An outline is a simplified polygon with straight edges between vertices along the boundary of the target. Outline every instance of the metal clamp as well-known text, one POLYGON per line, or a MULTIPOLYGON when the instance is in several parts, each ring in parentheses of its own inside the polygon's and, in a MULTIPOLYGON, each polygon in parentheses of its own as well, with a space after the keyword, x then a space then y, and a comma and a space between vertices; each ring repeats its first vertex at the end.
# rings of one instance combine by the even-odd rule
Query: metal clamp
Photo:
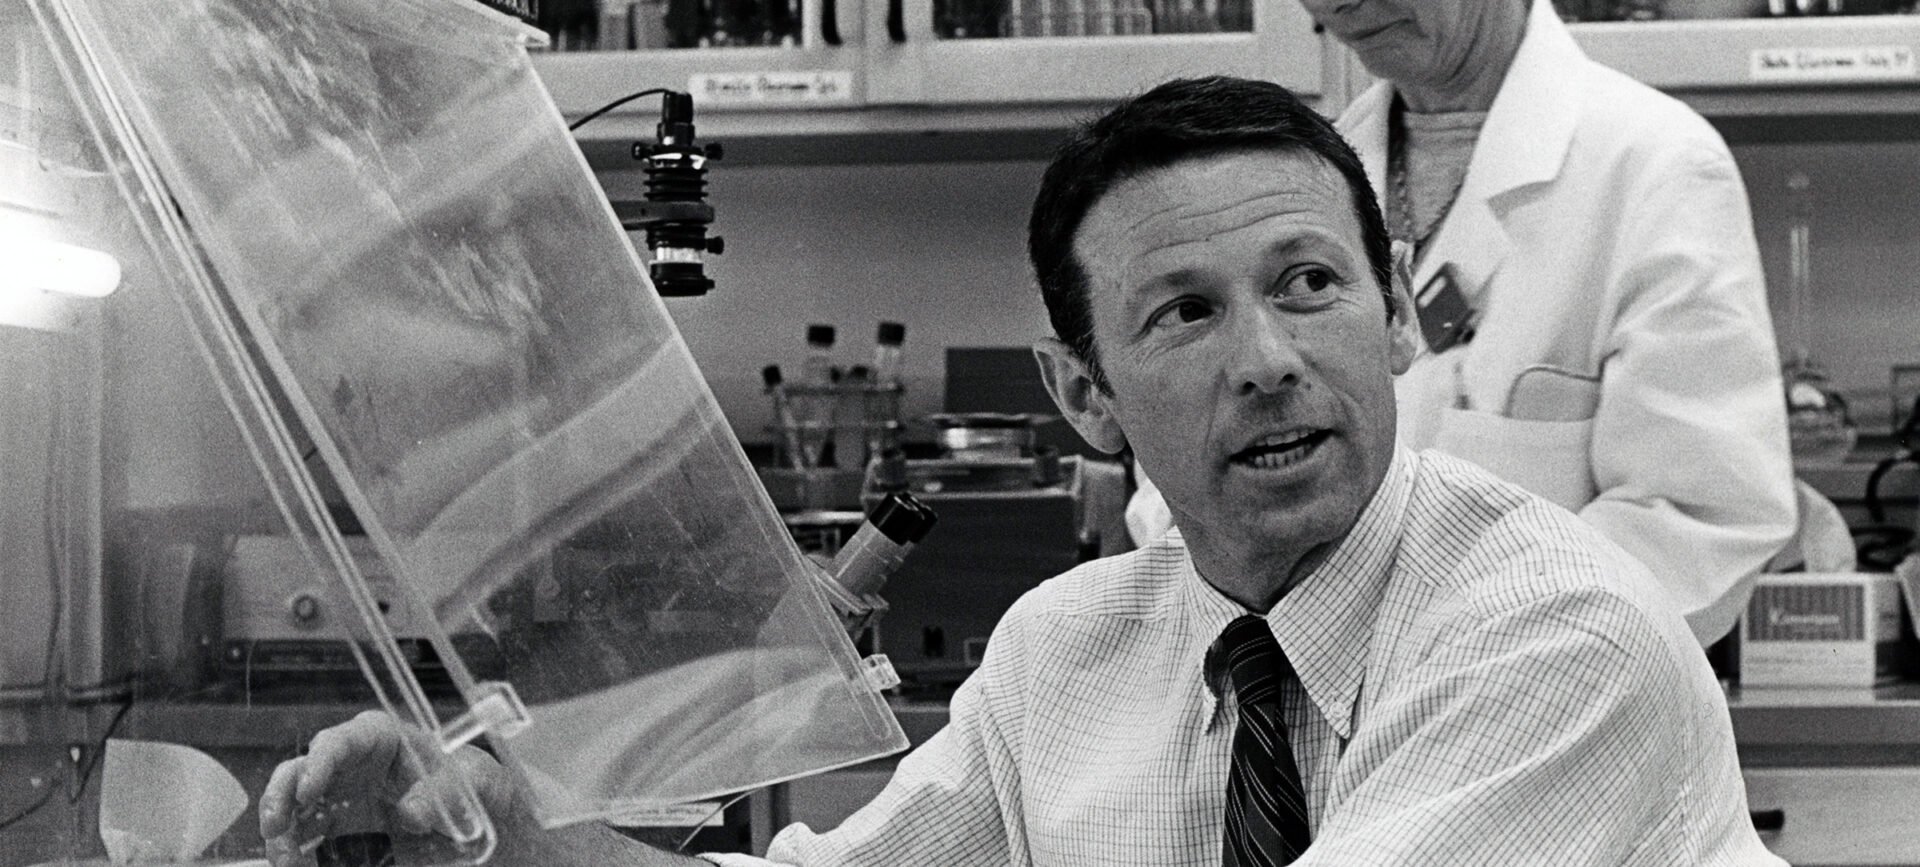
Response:
POLYGON ((497 681, 479 683, 475 689, 475 697, 468 710, 442 727, 439 733, 441 751, 449 755, 485 734, 492 734, 508 739, 515 737, 530 725, 532 719, 510 683, 497 681))

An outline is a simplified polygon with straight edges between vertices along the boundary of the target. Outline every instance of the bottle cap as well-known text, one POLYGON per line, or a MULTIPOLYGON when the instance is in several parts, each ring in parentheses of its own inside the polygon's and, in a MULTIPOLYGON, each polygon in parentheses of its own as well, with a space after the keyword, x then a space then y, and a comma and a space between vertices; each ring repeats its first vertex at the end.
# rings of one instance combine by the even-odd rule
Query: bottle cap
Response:
POLYGON ((886 321, 879 322, 876 340, 878 344, 885 346, 900 346, 904 341, 906 327, 903 323, 886 321))
POLYGON ((814 324, 808 326, 806 330, 806 342, 811 345, 830 347, 834 344, 836 337, 836 332, 834 327, 830 325, 814 324))

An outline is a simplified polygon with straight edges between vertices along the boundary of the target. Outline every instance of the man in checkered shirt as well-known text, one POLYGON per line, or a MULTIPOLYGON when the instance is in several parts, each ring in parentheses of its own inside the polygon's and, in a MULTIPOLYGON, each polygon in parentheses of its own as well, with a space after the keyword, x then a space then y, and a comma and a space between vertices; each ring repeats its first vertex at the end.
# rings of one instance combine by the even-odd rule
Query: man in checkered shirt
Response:
MULTIPOLYGON (((1230 78, 1173 82, 1128 102, 1076 134, 1048 168, 1030 220, 1030 251, 1057 336, 1036 347, 1044 378, 1066 418, 1098 449, 1131 453, 1160 483, 1179 530, 1149 548, 1075 568, 1028 593, 998 624, 981 667, 954 696, 950 725, 906 757, 882 794, 836 829, 786 828, 762 858, 704 855, 718 865, 1219 865, 1234 708, 1205 652, 1231 619, 1262 615, 1298 674, 1282 685, 1282 715, 1307 797, 1312 844, 1293 864, 1777 865, 1751 827, 1724 699, 1685 623, 1643 567, 1569 513, 1458 460, 1396 446, 1393 381, 1419 346, 1403 250, 1392 248, 1359 160, 1326 122, 1279 86, 1230 78)), ((281 766, 262 799, 261 823, 277 862, 288 863, 292 809, 336 787, 409 784, 380 776, 405 730, 387 717, 365 716, 316 740, 310 755, 281 766)), ((641 846, 597 825, 541 831, 499 766, 476 754, 467 763, 501 830, 500 862, 532 864, 698 864, 641 846)), ((400 799, 397 827, 430 827, 417 802, 400 799)))

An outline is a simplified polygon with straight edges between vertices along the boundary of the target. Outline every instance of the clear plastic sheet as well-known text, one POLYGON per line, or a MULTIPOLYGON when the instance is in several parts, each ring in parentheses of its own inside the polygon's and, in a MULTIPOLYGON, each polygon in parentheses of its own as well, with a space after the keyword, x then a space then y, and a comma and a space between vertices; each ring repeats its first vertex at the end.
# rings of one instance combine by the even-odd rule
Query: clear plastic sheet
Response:
MULTIPOLYGON (((91 133, 127 167, 119 190, 174 289, 281 520, 264 522, 311 566, 332 611, 358 612, 357 622, 339 623, 382 704, 431 728, 448 723, 423 691, 395 634, 394 594, 454 685, 471 701, 505 681, 525 703, 531 725, 495 747, 531 784, 542 821, 559 824, 746 789, 900 750, 907 743, 814 582, 817 571, 790 540, 525 54, 530 31, 467 0, 33 0, 43 25, 71 47, 70 87, 89 96, 91 133), (349 546, 341 513, 366 535, 349 546)), ((262 548, 229 534, 226 550, 262 548)))
MULTIPOLYGON (((384 624, 354 616, 354 584, 363 582, 319 485, 324 469, 303 467, 298 436, 218 293, 221 285, 101 69, 72 9, 56 0, 0 5, 0 237, 8 266, 0 277, 0 395, 7 420, 0 448, 0 513, 28 516, 34 528, 8 521, 0 545, 15 554, 0 569, 0 596, 30 598, 6 618, 8 630, 44 643, 45 654, 31 654, 26 639, 0 647, 8 684, 0 703, 0 867, 119 857, 157 842, 122 823, 131 810, 157 828, 192 828, 200 798, 154 796, 154 791, 193 791, 197 781, 158 767, 151 774, 110 773, 109 744, 132 735, 169 747, 202 744, 221 754, 210 762, 253 781, 226 824, 206 815, 189 847, 216 859, 259 854, 261 846, 251 800, 272 764, 297 754, 306 733, 376 701, 428 727, 436 721, 384 624), (281 573, 243 575, 234 552, 261 542, 286 553, 281 573), (255 665, 251 650, 273 631, 302 656, 301 664, 255 665), (302 623, 291 600, 305 600, 317 617, 302 623)), ((435 805, 452 837, 421 863, 474 863, 491 851, 492 829, 471 790, 452 789, 435 805)), ((405 759, 430 774, 446 760, 440 751, 421 751, 405 759)))

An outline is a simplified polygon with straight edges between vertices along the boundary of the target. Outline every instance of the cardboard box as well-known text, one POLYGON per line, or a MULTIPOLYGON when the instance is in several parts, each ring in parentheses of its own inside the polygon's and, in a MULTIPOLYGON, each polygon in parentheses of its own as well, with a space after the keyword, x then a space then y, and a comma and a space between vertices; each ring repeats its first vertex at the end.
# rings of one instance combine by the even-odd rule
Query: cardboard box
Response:
POLYGON ((1787 573, 1760 575, 1741 623, 1740 680, 1743 687, 1868 687, 1894 680, 1898 673, 1896 661, 1900 643, 1900 587, 1894 575, 1887 573, 1787 573))

